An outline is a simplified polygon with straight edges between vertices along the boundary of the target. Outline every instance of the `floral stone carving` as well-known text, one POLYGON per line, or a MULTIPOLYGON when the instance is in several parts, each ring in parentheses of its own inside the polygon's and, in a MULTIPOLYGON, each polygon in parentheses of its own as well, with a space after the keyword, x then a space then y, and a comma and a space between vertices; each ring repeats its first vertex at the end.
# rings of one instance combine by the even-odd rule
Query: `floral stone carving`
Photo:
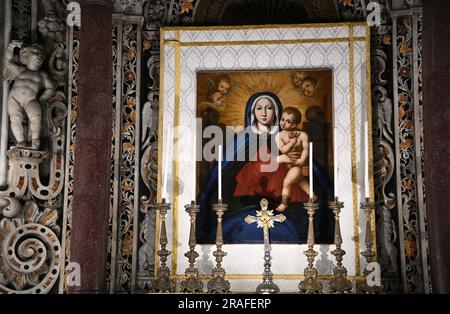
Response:
POLYGON ((48 293, 57 280, 60 272, 60 259, 61 247, 58 237, 60 231, 57 225, 58 215, 57 210, 49 208, 40 211, 36 203, 28 200, 22 208, 18 200, 6 197, 0 199, 0 211, 6 217, 5 211, 13 209, 14 215, 10 215, 0 221, 0 293, 48 293))

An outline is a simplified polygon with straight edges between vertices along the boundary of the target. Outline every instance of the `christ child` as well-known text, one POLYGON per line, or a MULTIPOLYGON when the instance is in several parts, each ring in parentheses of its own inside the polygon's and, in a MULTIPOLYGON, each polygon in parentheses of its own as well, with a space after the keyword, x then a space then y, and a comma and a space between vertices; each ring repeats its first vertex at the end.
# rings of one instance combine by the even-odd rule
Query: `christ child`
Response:
POLYGON ((287 209, 288 205, 288 201, 294 184, 298 184, 301 189, 307 194, 309 191, 309 183, 302 173, 302 167, 307 166, 309 146, 309 142, 307 133, 297 129, 298 124, 301 123, 301 114, 299 110, 293 107, 287 107, 283 110, 280 122, 280 127, 282 131, 278 133, 275 139, 279 150, 281 154, 277 159, 278 163, 285 163, 289 169, 283 181, 281 204, 275 209, 281 212, 287 209), (299 159, 294 162, 286 155, 292 152, 296 152, 301 154, 299 159))

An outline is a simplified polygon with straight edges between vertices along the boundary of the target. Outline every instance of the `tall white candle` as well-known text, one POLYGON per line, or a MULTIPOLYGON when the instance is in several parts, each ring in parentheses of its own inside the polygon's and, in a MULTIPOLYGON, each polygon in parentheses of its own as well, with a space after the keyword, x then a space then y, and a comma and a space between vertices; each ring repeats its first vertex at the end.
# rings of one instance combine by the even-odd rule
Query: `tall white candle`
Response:
POLYGON ((313 142, 310 142, 309 145, 309 186, 309 193, 311 200, 313 197, 313 142))
POLYGON ((218 145, 218 199, 221 200, 222 198, 222 145, 218 145))
POLYGON ((172 137, 172 128, 169 128, 164 141, 164 149, 167 153, 168 151, 169 156, 164 156, 167 158, 163 158, 164 163, 163 174, 163 181, 161 197, 167 200, 168 196, 167 191, 168 171, 170 160, 172 160, 172 156, 170 156, 170 148, 173 143, 171 143, 172 137))
POLYGON ((334 196, 337 197, 337 193, 338 171, 338 162, 337 143, 337 138, 336 133, 335 131, 334 138, 334 155, 333 159, 334 165, 334 196))
POLYGON ((370 198, 370 194, 369 175, 369 151, 368 130, 368 123, 369 122, 365 121, 364 126, 364 144, 365 148, 364 153, 364 162, 365 160, 364 169, 364 176, 365 196, 366 198, 370 198))
POLYGON ((197 137, 195 129, 194 128, 193 141, 193 180, 192 195, 192 199, 195 203, 196 199, 196 195, 197 175, 196 169, 197 163, 197 137))

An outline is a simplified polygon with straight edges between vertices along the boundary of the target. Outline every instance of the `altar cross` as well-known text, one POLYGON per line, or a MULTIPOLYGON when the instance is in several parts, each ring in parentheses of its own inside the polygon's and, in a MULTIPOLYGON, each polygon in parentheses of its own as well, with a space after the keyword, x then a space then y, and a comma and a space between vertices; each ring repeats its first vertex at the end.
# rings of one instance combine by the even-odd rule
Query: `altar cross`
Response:
POLYGON ((264 271, 263 282, 259 284, 256 290, 257 293, 262 293, 266 294, 277 293, 281 290, 279 288, 272 280, 271 263, 269 233, 269 229, 274 227, 274 222, 283 223, 287 218, 282 214, 274 215, 272 210, 268 210, 268 206, 269 202, 265 199, 262 199, 260 203, 261 207, 261 211, 256 211, 256 216, 249 215, 244 219, 247 224, 257 223, 257 228, 262 228, 264 235, 264 271))
POLYGON ((286 216, 282 214, 274 215, 272 210, 268 210, 268 206, 269 202, 265 199, 262 199, 260 203, 261 207, 261 211, 256 211, 256 216, 249 215, 244 219, 247 224, 257 223, 257 228, 262 228, 264 236, 264 245, 265 251, 270 251, 269 233, 269 229, 274 227, 274 222, 282 223, 286 220, 286 216))

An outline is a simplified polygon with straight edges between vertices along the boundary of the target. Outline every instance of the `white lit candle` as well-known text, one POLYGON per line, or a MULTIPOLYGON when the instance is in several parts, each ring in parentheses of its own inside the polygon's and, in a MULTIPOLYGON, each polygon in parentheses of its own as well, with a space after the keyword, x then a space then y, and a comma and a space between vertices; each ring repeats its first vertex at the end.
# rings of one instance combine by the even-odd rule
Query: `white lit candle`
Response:
MULTIPOLYGON (((168 198, 167 191, 168 171, 170 160, 172 160, 172 156, 165 156, 167 157, 162 159, 166 162, 164 162, 163 177, 163 181, 161 197, 167 200, 168 198)), ((172 135, 172 130, 173 129, 169 128, 167 135, 164 141, 164 149, 169 155, 171 145, 172 135)))
POLYGON ((334 196, 337 197, 337 193, 338 171, 338 162, 337 143, 337 138, 336 133, 335 131, 334 138, 334 159, 333 157, 334 163, 334 196))
POLYGON ((364 128, 364 144, 365 148, 364 153, 364 159, 365 163, 364 168, 364 176, 365 196, 366 198, 370 198, 370 194, 369 175, 369 151, 368 130, 368 123, 369 122, 365 121, 364 128))
POLYGON ((309 186, 309 191, 310 199, 314 198, 313 197, 313 142, 310 142, 309 145, 309 186))
POLYGON ((197 139, 195 130, 194 129, 193 140, 193 180, 192 195, 192 199, 195 203, 196 199, 196 194, 197 176, 196 170, 197 160, 197 139))
POLYGON ((222 145, 218 145, 218 199, 221 200, 222 198, 222 145))

